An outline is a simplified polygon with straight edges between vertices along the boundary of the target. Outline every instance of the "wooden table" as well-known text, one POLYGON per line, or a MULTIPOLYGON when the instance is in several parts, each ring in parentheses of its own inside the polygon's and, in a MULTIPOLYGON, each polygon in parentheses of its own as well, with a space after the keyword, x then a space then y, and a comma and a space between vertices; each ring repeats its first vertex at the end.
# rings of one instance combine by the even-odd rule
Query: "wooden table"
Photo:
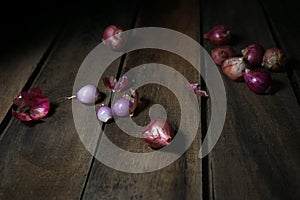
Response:
MULTIPOLYGON (((161 1, 157 0, 140 2, 123 0, 110 2, 50 3, 46 5, 38 4, 35 9, 25 3, 17 8, 12 5, 3 8, 7 13, 1 14, 2 32, 1 41, 0 78, 1 82, 0 137, 0 199, 172 199, 300 199, 300 63, 299 10, 296 4, 288 1, 261 0, 245 1, 189 0, 161 1), (250 43, 258 43, 266 48, 279 47, 288 54, 288 66, 286 72, 272 73, 274 93, 267 95, 257 95, 250 91, 245 84, 231 81, 222 73, 227 96, 227 111, 225 124, 220 138, 211 153, 203 159, 199 159, 198 154, 200 145, 205 135, 210 119, 210 100, 199 99, 201 111, 201 123, 196 137, 189 149, 175 162, 160 170, 147 173, 129 173, 118 171, 106 166, 93 157, 81 142, 74 125, 71 101, 57 102, 58 98, 71 95, 76 74, 81 64, 90 51, 100 43, 103 29, 110 24, 116 24, 128 29, 140 27, 164 27, 184 33, 197 41, 209 52, 213 47, 209 42, 203 40, 203 34, 216 24, 224 24, 230 28, 235 37, 234 47, 238 52, 250 43), (20 92, 38 85, 51 100, 51 112, 42 122, 29 127, 12 117, 11 112, 13 98, 20 92)), ((150 49, 131 52, 116 60, 105 72, 104 76, 118 76, 141 64, 155 62, 167 65, 174 68, 192 82, 199 81, 199 76, 186 60, 164 51, 150 49)), ((148 109, 154 102, 163 105, 167 111, 169 120, 177 127, 180 122, 180 111, 172 93, 163 87, 155 84, 141 87, 137 90, 147 106, 133 119, 143 126, 149 122, 148 109)), ((113 143, 127 150, 141 152, 148 150, 144 143, 123 133, 115 123, 104 124, 99 136, 99 142, 104 132, 113 143)), ((104 103, 109 103, 111 95, 100 81, 98 87, 105 95, 104 103)), ((203 79, 201 87, 206 87, 203 79)))

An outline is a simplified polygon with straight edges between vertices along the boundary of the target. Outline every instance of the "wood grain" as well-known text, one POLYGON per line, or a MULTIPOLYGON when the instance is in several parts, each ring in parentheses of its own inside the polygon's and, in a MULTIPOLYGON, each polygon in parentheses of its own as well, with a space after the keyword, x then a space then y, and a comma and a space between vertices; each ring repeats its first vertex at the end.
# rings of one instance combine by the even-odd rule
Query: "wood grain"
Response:
MULTIPOLYGON (((201 161, 198 157, 200 138, 200 128, 198 135, 186 153, 173 163, 166 167, 157 171, 137 174, 118 171, 110 168, 95 160, 87 186, 83 198, 86 199, 202 199, 201 161)), ((148 1, 142 4, 137 20, 136 27, 159 27, 170 28, 182 32, 199 41, 199 22, 198 1, 191 0, 191 1, 162 2, 158 1, 152 2, 148 1)), ((155 84, 149 84, 138 88, 143 107, 133 120, 138 124, 144 126, 150 122, 149 113, 149 108, 154 104, 161 104, 165 109, 168 116, 168 120, 175 128, 179 126, 180 120, 180 111, 178 101, 172 92, 165 87, 155 84)), ((130 52, 126 57, 125 63, 122 72, 124 73, 137 66, 147 63, 160 63, 174 68, 192 82, 199 82, 199 76, 189 63, 181 58, 169 52, 151 49, 130 52)), ((145 152, 149 152, 148 146, 138 138, 131 137, 121 130, 114 122, 106 125, 103 133, 116 145, 128 151, 141 153, 145 152)), ((147 76, 147 74, 139 73, 136 76, 137 79, 147 76)), ((161 74, 157 71, 151 72, 159 76, 166 77, 169 75, 161 74)), ((156 160, 144 160, 145 169, 148 162, 156 162, 156 160)), ((98 154, 108 154, 111 152, 103 152, 99 151, 98 154)), ((182 91, 187 90, 183 85, 182 91)), ((137 160, 132 162, 139 162, 137 160)))
POLYGON ((275 37, 277 42, 277 46, 283 49, 287 54, 288 60, 287 67, 287 71, 297 98, 300 105, 300 60, 300 54, 299 50, 300 40, 298 36, 300 32, 300 28, 297 24, 300 17, 299 10, 298 6, 291 0, 287 1, 277 1, 274 3, 271 1, 261 1, 262 4, 269 21, 275 37))
POLYGON ((57 18, 49 19, 49 16, 40 16, 37 12, 36 15, 40 17, 39 19, 31 17, 22 18, 17 21, 13 21, 6 18, 6 20, 3 24, 3 29, 0 40, 2 45, 0 59, 0 79, 2 83, 0 89, 1 98, 0 103, 1 107, 0 112, 0 121, 2 127, 2 121, 7 113, 10 112, 13 98, 21 91, 35 70, 38 72, 47 55, 47 50, 62 27, 63 20, 59 22, 57 18), (24 31, 24 24, 31 22, 24 31), (5 23, 11 23, 9 26, 5 23))
MULTIPOLYGON (((281 199, 285 198, 290 199, 299 199, 299 172, 300 167, 299 152, 299 134, 300 126, 298 122, 300 118, 300 110, 295 96, 286 73, 272 73, 273 80, 272 93, 267 95, 257 95, 251 92, 244 83, 239 83, 231 81, 224 75, 222 75, 227 94, 227 115, 224 128, 221 136, 217 144, 210 155, 210 173, 212 182, 211 199, 281 199)), ((255 1, 223 1, 221 4, 217 1, 203 1, 201 9, 203 18, 203 28, 204 33, 217 24, 224 24, 230 28, 235 37, 233 45, 238 52, 247 45, 253 43, 258 43, 262 45, 266 48, 276 46, 266 20, 259 3, 255 1)), ((206 41, 205 48, 209 51, 213 46, 206 41)))
MULTIPOLYGON (((132 20, 133 10, 125 6, 129 3, 124 1, 115 8, 114 2, 105 4, 91 4, 77 8, 80 12, 70 18, 69 24, 53 50, 41 72, 33 84, 33 86, 39 86, 50 99, 52 105, 50 114, 43 121, 32 126, 26 126, 16 119, 12 119, 8 127, 2 135, 0 141, 0 177, 1 181, 0 186, 0 199, 79 199, 81 195, 92 160, 92 156, 85 148, 81 142, 75 129, 72 113, 71 101, 60 102, 59 98, 72 95, 73 85, 76 74, 83 60, 92 49, 101 42, 101 38, 104 28, 111 23, 116 23, 125 28, 129 27, 132 20), (115 12, 111 12, 114 8, 115 12)), ((111 65, 113 72, 118 70, 120 59, 111 65)), ((103 85, 99 83, 101 90, 105 92, 103 85)), ((111 71, 107 70, 106 75, 110 75, 111 71)))
MULTIPOLYGON (((246 199, 300 199, 300 149, 299 66, 299 44, 298 7, 290 0, 284 1, 258 0, 250 1, 226 0, 221 2, 217 0, 180 0, 170 1, 149 0, 140 2, 136 1, 85 2, 61 3, 58 9, 58 2, 37 3, 39 10, 24 2, 16 9, 15 5, 1 6, 0 19, 1 24, 0 75, 1 84, 0 139, 0 199, 246 199), (72 95, 75 77, 81 64, 86 57, 101 41, 101 35, 105 27, 111 24, 121 25, 125 30, 134 27, 158 27, 169 28, 186 34, 197 41, 203 41, 201 35, 217 24, 227 25, 232 31, 234 38, 232 45, 238 52, 248 44, 258 43, 267 48, 277 46, 285 50, 289 59, 287 72, 272 73, 272 91, 264 96, 252 93, 243 82, 239 83, 231 81, 220 71, 226 88, 227 98, 227 114, 224 128, 218 143, 208 157, 203 160, 198 159, 199 147, 210 121, 211 102, 198 98, 202 116, 196 138, 186 152, 177 160, 168 166, 156 171, 144 173, 128 173, 119 171, 105 165, 92 156, 85 147, 74 124, 71 101, 62 101, 61 97, 72 95), (6 116, 10 111, 12 98, 23 89, 39 85, 51 102, 51 111, 46 118, 35 124, 24 124, 17 120, 6 116), (48 48, 64 21, 66 26, 52 48, 48 48), (140 8, 136 17, 138 4, 140 8)), ((105 71, 103 76, 119 76, 140 65, 150 63, 158 63, 166 65, 176 70, 190 82, 199 82, 199 75, 189 62, 172 53, 156 49, 141 49, 129 53, 113 62, 105 71)), ((153 104, 160 104, 165 108, 168 119, 176 131, 181 121, 182 110, 176 95, 170 90, 174 85, 167 83, 168 88, 157 84, 148 84, 138 88, 140 102, 136 115, 132 118, 139 126, 144 126, 150 122, 149 110, 153 104)), ((85 116, 85 123, 82 127, 84 139, 92 139, 91 143, 95 149, 96 156, 107 155, 113 160, 119 157, 101 146, 109 145, 104 135, 113 143, 124 150, 137 153, 145 153, 153 151, 139 138, 135 138, 122 131, 115 122, 105 124, 99 123, 99 134, 92 135, 93 127, 89 128, 90 118, 85 116), (98 142, 98 149, 94 147, 98 142)), ((102 103, 109 104, 112 99, 111 94, 100 81, 98 86, 103 94, 102 103)), ((141 163, 136 159, 129 160, 146 169, 156 161, 153 156, 141 163)), ((155 70, 150 73, 164 80, 170 76, 155 70)), ((204 40, 204 47, 209 52, 214 46, 204 40)), ((150 76, 140 71, 135 78, 142 79, 150 76)), ((84 111, 86 106, 75 100, 73 102, 84 111)), ((178 84, 182 94, 186 91, 185 85, 178 84)), ((166 152, 166 160, 177 152, 166 152)), ((185 47, 179 39, 176 46, 185 47)), ((186 122, 194 124, 187 115, 186 122)), ((179 78, 172 74, 174 81, 179 78)), ((190 54, 196 53, 189 49, 190 54)))

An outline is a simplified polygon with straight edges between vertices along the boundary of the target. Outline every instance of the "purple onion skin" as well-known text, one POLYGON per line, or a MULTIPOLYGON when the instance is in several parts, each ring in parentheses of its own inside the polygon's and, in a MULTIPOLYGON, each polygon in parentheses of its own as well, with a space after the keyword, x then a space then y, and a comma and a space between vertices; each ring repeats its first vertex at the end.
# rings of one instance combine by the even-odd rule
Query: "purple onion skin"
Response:
POLYGON ((213 49, 212 48, 211 55, 214 61, 217 65, 222 65, 222 64, 225 60, 234 56, 235 56, 235 52, 234 48, 228 45, 224 45, 226 46, 219 46, 213 49))
POLYGON ((80 88, 76 94, 76 98, 81 102, 85 104, 90 104, 94 103, 100 99, 101 97, 101 95, 98 89, 95 85, 88 84, 80 88))
POLYGON ((205 34, 204 33, 204 38, 208 40, 215 45, 222 45, 227 44, 229 43, 231 39, 231 35, 230 31, 226 26, 222 25, 218 25, 214 27, 209 31, 205 34))
POLYGON ((245 70, 247 71, 243 72, 243 76, 246 83, 250 90, 258 94, 265 94, 267 90, 271 87, 271 84, 272 80, 269 71, 262 69, 256 69, 254 70, 245 70))
POLYGON ((125 117, 130 115, 130 109, 132 106, 132 102, 127 99, 123 98, 121 98, 115 102, 112 108, 113 114, 120 117, 125 117))
POLYGON ((142 133, 142 140, 146 142, 150 148, 151 147, 153 149, 158 149, 163 147, 169 144, 174 136, 174 131, 172 127, 167 121, 161 119, 158 119, 151 121, 147 126, 146 130, 142 133))
POLYGON ((257 67, 261 65, 263 58, 265 50, 264 49, 261 45, 257 44, 252 44, 241 50, 243 57, 246 61, 248 61, 250 67, 257 67))

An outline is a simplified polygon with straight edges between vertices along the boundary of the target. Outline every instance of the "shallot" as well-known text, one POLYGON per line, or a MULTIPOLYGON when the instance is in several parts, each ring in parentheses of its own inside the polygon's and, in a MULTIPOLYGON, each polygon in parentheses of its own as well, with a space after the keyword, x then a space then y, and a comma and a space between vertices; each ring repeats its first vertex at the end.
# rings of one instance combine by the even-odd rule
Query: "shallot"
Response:
POLYGON ((214 27, 209 31, 205 34, 204 33, 204 38, 208 40, 212 43, 216 45, 221 45, 228 44, 230 42, 231 38, 231 33, 229 29, 226 26, 222 25, 218 25, 214 27))
POLYGON ((100 105, 102 106, 98 109, 97 115, 98 119, 103 122, 108 122, 111 118, 112 120, 113 115, 112 117, 112 111, 110 107, 104 105, 100 105))
POLYGON ((223 61, 231 57, 235 56, 235 51, 232 46, 226 45, 224 46, 220 46, 213 49, 212 48, 211 54, 212 58, 217 65, 222 65, 223 61))
POLYGON ((241 52, 243 56, 244 59, 249 63, 251 67, 255 67, 260 66, 263 58, 264 53, 264 49, 261 45, 257 44, 252 44, 241 50, 241 52))
POLYGON ((132 102, 127 99, 126 99, 122 97, 123 98, 118 99, 114 104, 112 108, 113 112, 116 116, 122 117, 129 116, 130 112, 129 112, 131 105, 132 107, 132 102))
POLYGON ((121 50, 123 46, 124 46, 126 42, 126 38, 124 34, 123 33, 123 28, 122 28, 119 26, 113 25, 109 25, 104 31, 102 39, 103 43, 109 47, 113 50, 121 50))
POLYGON ((263 57, 263 60, 262 65, 266 68, 272 71, 279 71, 283 69, 285 67, 286 63, 286 54, 281 50, 277 48, 270 48, 269 50, 268 48, 263 57))
POLYGON ((112 107, 112 111, 113 115, 121 117, 132 116, 134 115, 134 112, 138 104, 138 98, 139 98, 138 94, 136 90, 132 90, 132 92, 131 96, 127 95, 125 95, 121 98, 116 101, 112 107))
POLYGON ((247 85, 251 91, 252 91, 258 94, 264 94, 270 88, 271 84, 271 77, 270 73, 266 70, 262 69, 259 69, 251 70, 248 69, 243 72, 243 76, 247 85))
POLYGON ((239 81, 243 80, 243 74, 242 74, 245 69, 249 67, 248 66, 249 64, 244 61, 243 58, 239 57, 234 57, 227 59, 223 62, 222 66, 222 70, 230 79, 235 81, 239 81))
POLYGON ((96 86, 91 84, 87 84, 78 90, 78 92, 73 96, 67 98, 69 99, 76 98, 81 102, 85 104, 90 104, 94 103, 100 99, 101 97, 101 95, 97 87, 96 86))

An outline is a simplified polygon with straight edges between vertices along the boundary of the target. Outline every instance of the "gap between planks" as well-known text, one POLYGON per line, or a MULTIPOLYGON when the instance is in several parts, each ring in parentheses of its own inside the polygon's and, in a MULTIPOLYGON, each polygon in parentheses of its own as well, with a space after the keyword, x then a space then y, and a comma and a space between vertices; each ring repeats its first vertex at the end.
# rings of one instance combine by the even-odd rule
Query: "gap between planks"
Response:
MULTIPOLYGON (((52 51, 55 45, 61 36, 64 30, 64 25, 62 25, 59 29, 58 27, 58 32, 57 32, 47 48, 38 62, 35 68, 29 77, 21 91, 26 91, 30 89, 36 79, 39 75, 42 70, 44 65, 52 51)), ((2 135, 2 134, 8 126, 12 118, 12 114, 11 111, 13 107, 13 103, 10 108, 8 110, 1 123, 0 128, 0 139, 2 135)))

